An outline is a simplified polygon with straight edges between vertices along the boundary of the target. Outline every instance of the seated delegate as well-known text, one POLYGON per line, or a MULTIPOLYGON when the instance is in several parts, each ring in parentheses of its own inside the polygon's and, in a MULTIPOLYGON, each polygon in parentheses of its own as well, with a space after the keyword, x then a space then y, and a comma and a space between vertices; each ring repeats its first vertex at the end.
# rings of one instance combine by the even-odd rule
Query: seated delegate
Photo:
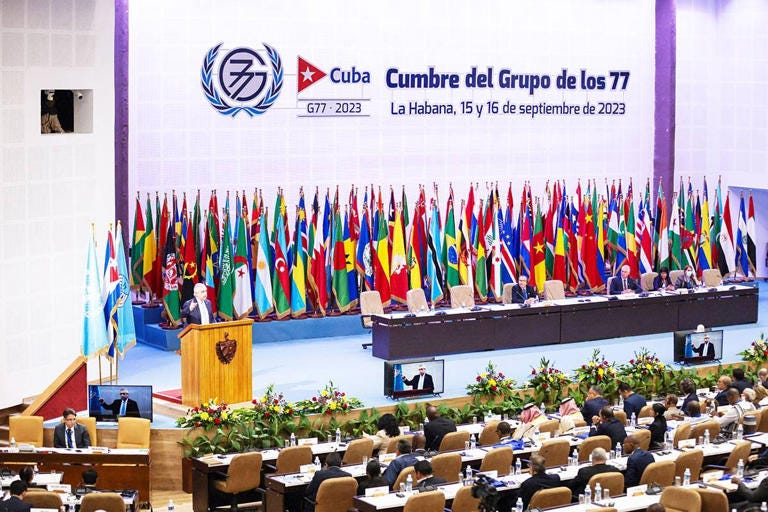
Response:
POLYGON ((654 278, 653 285, 653 291, 675 291, 675 286, 669 276, 669 269, 666 267, 661 267, 659 271, 659 275, 654 278))

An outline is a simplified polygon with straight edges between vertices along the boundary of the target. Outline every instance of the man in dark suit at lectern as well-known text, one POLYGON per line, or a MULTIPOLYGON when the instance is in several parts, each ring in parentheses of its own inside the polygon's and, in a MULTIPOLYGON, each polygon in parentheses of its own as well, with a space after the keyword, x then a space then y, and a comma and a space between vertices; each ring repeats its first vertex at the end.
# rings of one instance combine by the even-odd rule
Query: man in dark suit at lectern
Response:
POLYGON ((511 299, 512 303, 525 304, 530 304, 536 301, 538 298, 537 290, 533 287, 528 285, 528 276, 521 275, 518 279, 518 283, 513 286, 511 292, 511 299))
POLYGON ((194 287, 194 297, 183 304, 180 314, 181 318, 186 318, 187 324, 209 324, 214 322, 213 312, 211 303, 207 298, 207 292, 206 285, 202 283, 197 283, 194 287))

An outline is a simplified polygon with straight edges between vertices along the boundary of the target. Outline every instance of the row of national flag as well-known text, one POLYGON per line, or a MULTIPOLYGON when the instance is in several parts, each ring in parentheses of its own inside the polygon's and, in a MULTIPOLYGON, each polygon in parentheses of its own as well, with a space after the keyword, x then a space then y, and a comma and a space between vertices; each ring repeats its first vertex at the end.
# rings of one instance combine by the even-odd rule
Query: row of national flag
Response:
POLYGON ((302 188, 290 218, 283 189, 278 189, 271 215, 258 188, 250 200, 245 193, 226 194, 221 209, 216 191, 212 191, 205 209, 198 192, 190 209, 184 196, 154 194, 154 208, 149 193, 144 204, 137 194, 131 252, 130 286, 162 301, 170 324, 178 324, 181 305, 191 297, 195 283, 204 283, 215 310, 224 320, 250 316, 283 318, 311 313, 324 316, 332 311, 345 312, 356 307, 361 291, 379 290, 383 304, 405 303, 408 290, 422 288, 430 304, 439 303, 455 284, 472 284, 479 301, 500 301, 504 284, 515 282, 519 275, 528 275, 530 284, 542 289, 546 280, 559 279, 570 292, 604 292, 607 277, 627 263, 633 277, 664 267, 674 270, 691 265, 700 276, 705 269, 720 268, 721 274, 746 278, 755 276, 755 230, 753 198, 738 197, 738 213, 732 216, 729 193, 721 191, 720 181, 711 198, 705 178, 700 192, 681 180, 679 190, 668 204, 660 184, 654 205, 649 180, 641 193, 635 193, 631 180, 625 191, 620 180, 599 189, 595 180, 577 183, 574 193, 567 193, 565 179, 548 183, 541 196, 535 196, 528 182, 523 183, 516 205, 511 182, 503 192, 496 183, 470 185, 465 198, 458 199, 450 185, 442 211, 435 184, 428 200, 426 187, 420 186, 415 201, 409 203, 404 187, 399 195, 391 186, 387 194, 378 186, 352 187, 345 199, 336 192, 316 190, 309 204, 302 188))
POLYGON ((123 359, 126 351, 136 344, 136 338, 129 281, 129 274, 126 259, 121 225, 119 221, 115 230, 110 226, 106 235, 103 265, 99 266, 95 237, 92 229, 89 238, 85 274, 83 340, 81 351, 84 356, 91 357, 105 354, 112 359, 117 355, 123 359))

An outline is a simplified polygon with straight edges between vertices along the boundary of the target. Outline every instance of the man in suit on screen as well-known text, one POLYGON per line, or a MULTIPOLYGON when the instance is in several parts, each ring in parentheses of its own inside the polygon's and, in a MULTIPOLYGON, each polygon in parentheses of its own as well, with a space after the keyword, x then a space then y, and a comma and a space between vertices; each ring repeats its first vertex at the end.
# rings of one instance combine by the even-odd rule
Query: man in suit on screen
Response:
POLYGON ((411 386, 415 390, 430 390, 430 391, 434 389, 434 385, 432 376, 426 372, 426 367, 423 365, 419 365, 418 372, 420 372, 411 379, 403 378, 403 382, 407 385, 411 386))
POLYGON ((611 295, 630 294, 640 292, 640 288, 635 280, 630 277, 630 269, 629 265, 623 265, 620 270, 620 274, 612 279, 609 294, 611 295))
POLYGON ((528 285, 528 276, 521 275, 518 279, 518 283, 513 286, 511 292, 511 299, 512 303, 525 304, 530 304, 538 300, 537 290, 533 287, 528 285))
POLYGON ((139 407, 136 401, 129 398, 129 392, 124 388, 120 388, 120 398, 115 400, 108 405, 103 399, 99 399, 102 408, 110 410, 114 416, 118 417, 122 416, 135 417, 140 417, 139 407))
POLYGON ((55 426, 54 431, 54 448, 87 448, 91 446, 91 442, 89 434, 86 427, 76 422, 76 414, 73 409, 68 408, 63 411, 63 422, 55 426))
POLYGON ((695 352, 701 357, 705 357, 709 359, 715 359, 715 347, 710 341, 709 335, 705 335, 702 343, 698 347, 694 348, 694 352, 695 352))
POLYGON ((211 303, 207 298, 207 292, 206 285, 202 283, 197 283, 194 287, 194 298, 190 299, 183 304, 180 314, 181 318, 186 318, 186 323, 191 324, 206 325, 214 322, 213 312, 211 303))

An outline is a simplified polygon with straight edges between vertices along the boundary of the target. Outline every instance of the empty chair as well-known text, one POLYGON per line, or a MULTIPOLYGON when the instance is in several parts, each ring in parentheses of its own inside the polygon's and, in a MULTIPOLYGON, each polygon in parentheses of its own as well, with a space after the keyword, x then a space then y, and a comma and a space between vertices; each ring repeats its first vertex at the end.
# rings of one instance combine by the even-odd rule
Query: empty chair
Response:
MULTIPOLYGON (((723 466, 730 473, 735 474, 737 465, 739 460, 747 461, 751 451, 751 442, 743 440, 741 441, 735 441, 735 445, 723 466)), ((707 466, 704 470, 710 469, 712 466, 707 466)))
POLYGON ((722 277, 721 273, 719 269, 705 269, 702 273, 702 281, 705 287, 716 287, 722 285, 722 277))
POLYGON ((649 291, 653 290, 653 283, 658 274, 655 272, 646 272, 641 275, 640 280, 640 286, 643 291, 649 291))
POLYGON ((593 475, 588 482, 589 487, 593 490, 598 482, 603 490, 609 490, 611 495, 617 495, 623 493, 624 487, 624 475, 619 472, 607 472, 593 475))
POLYGON ((451 304, 451 308, 466 308, 475 306, 474 295, 474 291, 472 285, 457 285, 450 288, 451 304))
POLYGON ((411 495, 406 502, 402 512, 443 512, 445 505, 445 495, 440 491, 429 491, 411 495))
POLYGON ((727 512, 729 509, 729 502, 726 494, 720 490, 716 489, 702 488, 695 488, 696 492, 699 493, 701 500, 701 512, 727 512))
POLYGON ((121 417, 118 420, 118 430, 116 448, 128 448, 132 449, 141 448, 148 449, 150 446, 150 420, 145 418, 121 417))
POLYGON ((710 434, 710 439, 714 440, 720 431, 720 427, 719 423, 715 420, 708 420, 691 426, 691 431, 690 438, 694 439, 698 439, 699 437, 703 437, 705 430, 709 430, 710 434))
POLYGON ((329 512, 346 511, 353 508, 353 499, 357 490, 357 481, 352 477, 339 477, 324 480, 319 486, 315 502, 315 512, 329 512))
MULTIPOLYGON (((408 440, 408 442, 412 444, 414 435, 412 434, 403 435, 397 436, 391 439, 390 440, 384 453, 396 453, 397 449, 397 444, 399 440, 404 439, 408 440)), ((462 447, 463 449, 463 444, 462 447)))
POLYGON ((468 486, 459 488, 452 502, 451 512, 475 512, 479 510, 479 498, 472 498, 472 487, 468 486))
POLYGON ((29 503, 33 508, 52 509, 60 510, 62 506, 62 502, 61 495, 57 493, 41 490, 33 492, 27 492, 23 500, 25 503, 29 503))
POLYGON ((543 422, 538 425, 539 431, 541 433, 549 433, 553 436, 555 436, 557 432, 560 425, 560 420, 556 419, 548 420, 543 422))
POLYGON ((686 440, 690 438, 691 432, 691 427, 690 423, 685 422, 678 425, 674 432, 673 443, 674 447, 678 449, 679 442, 682 440, 686 440))
POLYGON ((696 490, 680 487, 666 487, 661 494, 660 502, 665 508, 666 512, 701 512, 701 498, 696 490))
POLYGON ((446 434, 441 441, 438 451, 443 452, 453 450, 460 450, 465 448, 465 442, 470 440, 470 433, 467 431, 458 431, 456 432, 451 432, 446 434))
POLYGON ((362 438, 351 441, 349 444, 342 460, 342 464, 357 464, 362 463, 364 457, 370 458, 372 455, 374 443, 372 439, 368 438, 362 438))
POLYGON ((567 464, 570 451, 570 444, 568 439, 555 438, 545 441, 542 445, 538 453, 545 458, 546 464, 549 467, 565 465, 567 464))
POLYGON ((622 410, 623 411, 614 411, 614 417, 622 423, 622 425, 626 426, 627 424, 627 417, 626 413, 622 410))
POLYGON ((487 452, 484 456, 481 463, 480 470, 481 472, 490 471, 497 471, 499 477, 509 474, 514 459, 513 448, 506 446, 493 449, 487 452))
POLYGON ((604 293, 608 295, 611 288, 611 285, 613 281, 616 277, 614 276, 609 276, 606 282, 605 292, 604 293))
POLYGON ((300 466, 312 463, 313 458, 312 449, 308 446, 296 446, 292 447, 283 448, 279 453, 276 461, 275 470, 278 473, 291 473, 300 471, 300 466))
POLYGON ((642 407, 637 417, 637 418, 652 417, 653 417, 652 407, 652 403, 642 407))
POLYGON ((675 460, 675 476, 679 476, 682 480, 686 469, 690 469, 690 478, 691 482, 699 480, 704 458, 703 450, 699 449, 690 451, 679 454, 681 455, 675 460))
POLYGON ((610 437, 603 435, 598 435, 600 436, 589 437, 584 440, 579 448, 579 454, 578 461, 583 462, 588 461, 593 450, 598 447, 602 448, 608 452, 612 451, 611 441, 610 437))
POLYGON ((532 495, 529 505, 529 509, 537 508, 542 509, 570 504, 572 495, 570 488, 561 486, 548 489, 541 489, 532 495))
POLYGON ((406 297, 407 304, 409 312, 414 313, 422 311, 427 311, 429 308, 424 292, 425 291, 421 288, 414 289, 408 290, 406 297))
POLYGON ((562 281, 558 280, 548 280, 544 282, 543 292, 543 296, 544 300, 557 300, 565 298, 564 286, 562 281))
POLYGON ((403 468, 398 475, 393 485, 393 489, 399 489, 401 483, 405 483, 407 481, 407 477, 410 475, 415 486, 416 479, 415 470, 413 466, 408 466, 410 467, 403 468))
POLYGON ((768 432, 768 414, 761 414, 760 421, 758 424, 757 429, 758 432, 768 432))
POLYGON ((251 491, 255 491, 262 495, 264 491, 260 487, 261 480, 262 454, 259 452, 249 452, 236 455, 232 459, 225 479, 221 480, 212 480, 212 485, 214 489, 228 497, 232 509, 236 510, 239 502, 246 492, 251 491))
POLYGON ((31 416, 17 415, 9 417, 9 439, 13 437, 17 444, 29 444, 39 448, 43 446, 43 424, 44 418, 41 416, 31 416))
POLYGON ((512 290, 515 285, 514 283, 507 283, 503 285, 502 300, 503 304, 512 304, 512 290))
POLYGON ((435 455, 431 460, 432 467, 434 476, 442 478, 447 482, 454 481, 461 470, 462 466, 461 453, 455 452, 453 453, 446 453, 435 455))
POLYGON ((76 422, 86 427, 88 433, 91 441, 91 446, 98 446, 97 434, 96 419, 95 417, 86 416, 84 417, 77 417, 76 422))
POLYGON ((501 423, 497 420, 493 420, 488 422, 487 422, 480 434, 478 440, 478 444, 482 446, 493 445, 499 443, 500 437, 497 431, 498 424, 501 423))
POLYGON ((666 461, 653 462, 646 467, 640 480, 640 485, 646 484, 657 483, 663 487, 670 486, 674 483, 675 471, 675 462, 668 460, 666 461))
POLYGON ((94 512, 98 510, 102 510, 108 512, 125 512, 125 506, 121 494, 110 492, 87 493, 83 498, 80 507, 80 512, 94 512))
POLYGON ((368 329, 372 328, 371 315, 380 315, 384 313, 383 306, 381 300, 381 296, 379 291, 374 290, 372 291, 365 291, 360 294, 360 300, 361 322, 364 328, 368 329))

